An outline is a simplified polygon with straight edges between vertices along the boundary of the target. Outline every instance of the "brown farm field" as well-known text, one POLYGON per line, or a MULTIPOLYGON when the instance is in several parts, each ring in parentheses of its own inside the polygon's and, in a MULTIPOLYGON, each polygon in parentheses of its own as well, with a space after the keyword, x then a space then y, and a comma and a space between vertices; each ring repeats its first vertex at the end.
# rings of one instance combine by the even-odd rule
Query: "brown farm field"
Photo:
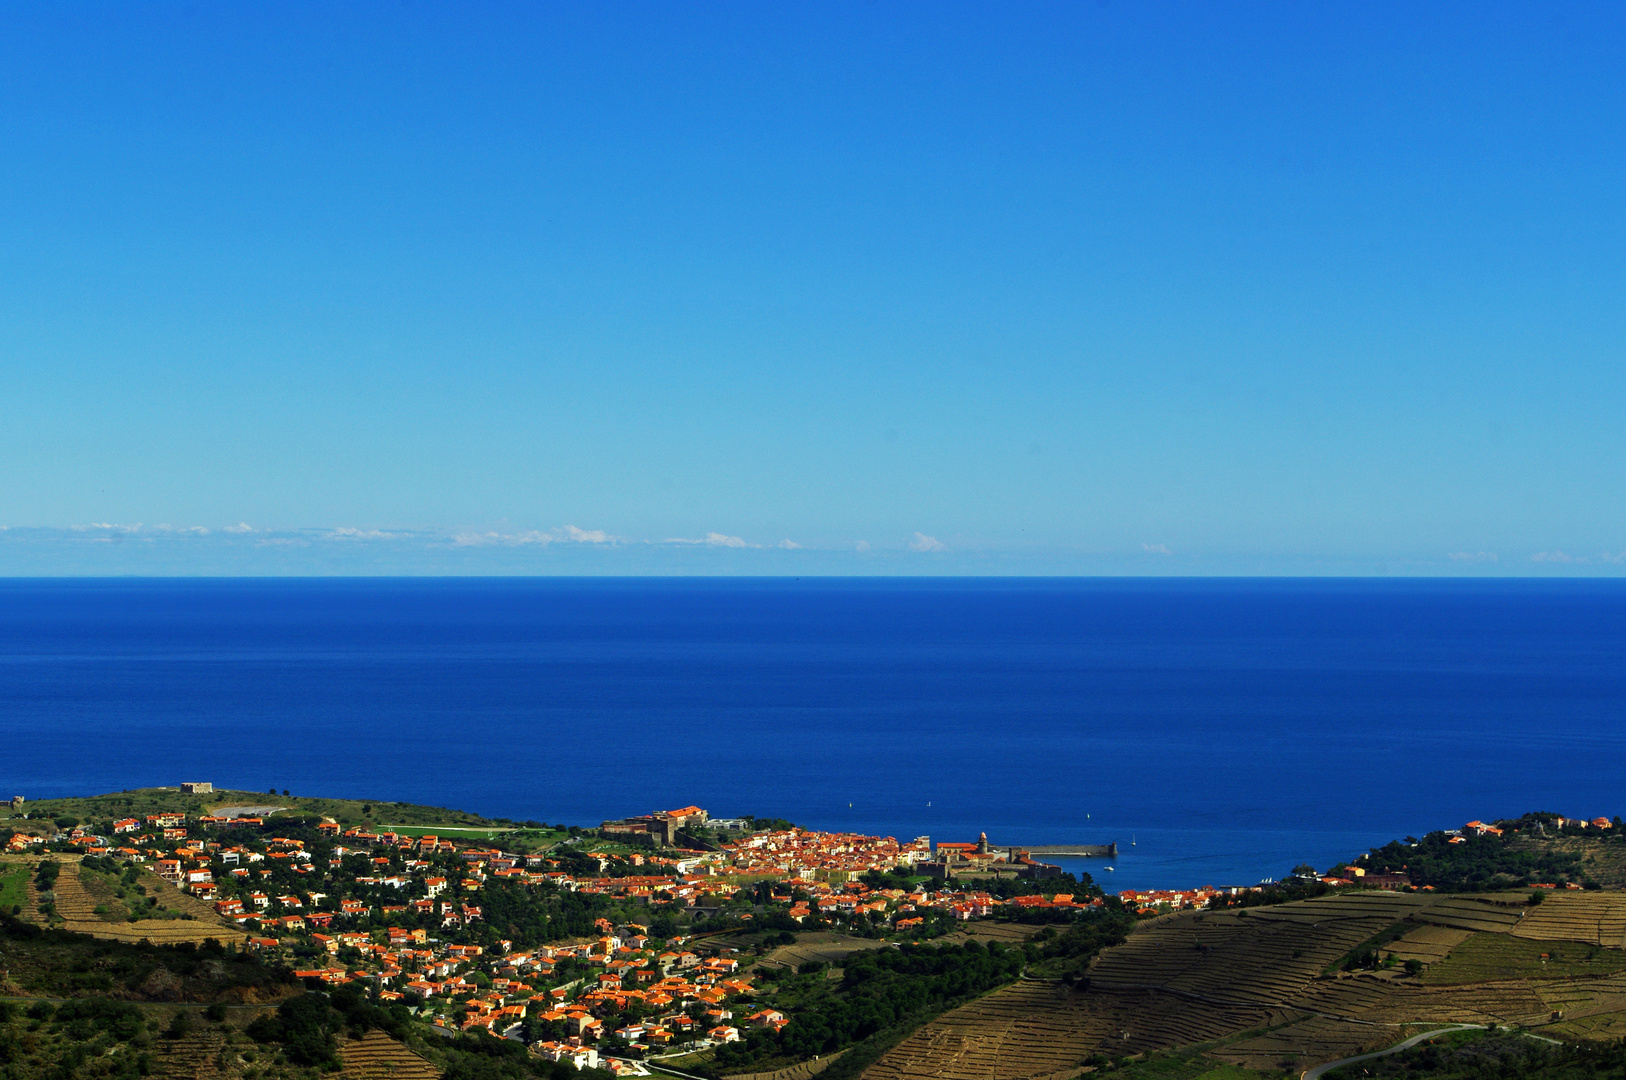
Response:
POLYGON ((1618 919, 1626 919, 1626 892, 1559 892, 1532 908, 1524 895, 1441 896, 1422 893, 1354 892, 1270 907, 1167 915, 1142 923, 1125 944, 1102 952, 1090 969, 1088 987, 1023 981, 944 1014, 887 1052, 864 1072, 866 1080, 1039 1080, 1075 1075, 1088 1059, 1170 1051, 1197 1052, 1219 1065, 1298 1072, 1315 1064, 1394 1044, 1426 1023, 1522 1026, 1565 1040, 1626 1038, 1626 950, 1613 936, 1618 919), (1375 970, 1343 971, 1350 958, 1377 950, 1394 961, 1375 970), (1406 959, 1423 969, 1414 975, 1403 970, 1406 959))

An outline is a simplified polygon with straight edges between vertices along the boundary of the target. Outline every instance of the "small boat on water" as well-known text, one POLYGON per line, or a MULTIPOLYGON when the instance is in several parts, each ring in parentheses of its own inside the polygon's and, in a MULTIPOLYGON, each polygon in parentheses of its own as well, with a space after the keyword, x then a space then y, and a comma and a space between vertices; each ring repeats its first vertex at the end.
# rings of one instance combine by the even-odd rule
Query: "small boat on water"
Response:
POLYGON ((1111 872, 1115 870, 1115 868, 1111 866, 1108 866, 1104 868, 1106 871, 1111 872))

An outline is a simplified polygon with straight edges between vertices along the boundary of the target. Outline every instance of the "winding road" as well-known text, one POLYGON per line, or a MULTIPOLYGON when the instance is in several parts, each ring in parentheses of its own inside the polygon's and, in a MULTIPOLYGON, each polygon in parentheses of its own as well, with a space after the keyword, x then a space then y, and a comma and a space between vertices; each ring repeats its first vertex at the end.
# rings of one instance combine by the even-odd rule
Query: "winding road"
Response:
POLYGON ((1398 1053, 1436 1036, 1452 1033, 1457 1031, 1479 1029, 1484 1025, 1460 1024, 1421 1033, 1384 1050, 1343 1058, 1313 1067, 1302 1074, 1302 1080, 1317 1080, 1328 1071, 1350 1064, 1398 1053))

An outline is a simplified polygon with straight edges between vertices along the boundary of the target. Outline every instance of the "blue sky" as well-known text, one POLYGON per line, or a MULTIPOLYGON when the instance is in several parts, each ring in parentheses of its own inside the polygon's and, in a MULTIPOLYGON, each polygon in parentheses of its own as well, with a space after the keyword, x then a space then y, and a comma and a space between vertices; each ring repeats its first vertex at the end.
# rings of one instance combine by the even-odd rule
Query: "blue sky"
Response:
POLYGON ((0 18, 0 573, 1245 573, 1616 574, 1626 571, 1626 309, 1626 88, 1618 77, 1626 10, 1612 4, 437 5, 404 4, 11 4, 0 18))

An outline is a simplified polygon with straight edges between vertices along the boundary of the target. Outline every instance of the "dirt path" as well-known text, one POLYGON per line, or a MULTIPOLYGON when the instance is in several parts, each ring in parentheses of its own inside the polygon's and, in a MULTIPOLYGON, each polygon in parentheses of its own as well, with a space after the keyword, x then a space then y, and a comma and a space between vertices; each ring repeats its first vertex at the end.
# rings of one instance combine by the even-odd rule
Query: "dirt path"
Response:
POLYGON ((1302 1080, 1317 1080, 1328 1071, 1350 1064, 1391 1055, 1411 1048, 1427 1040, 1443 1034, 1448 1034, 1463 1030, 1478 1029, 1483 1025, 1461 1024, 1442 1028, 1426 1032, 1409 1038, 1387 1049, 1339 1059, 1310 1068, 1302 1074, 1302 1080))

